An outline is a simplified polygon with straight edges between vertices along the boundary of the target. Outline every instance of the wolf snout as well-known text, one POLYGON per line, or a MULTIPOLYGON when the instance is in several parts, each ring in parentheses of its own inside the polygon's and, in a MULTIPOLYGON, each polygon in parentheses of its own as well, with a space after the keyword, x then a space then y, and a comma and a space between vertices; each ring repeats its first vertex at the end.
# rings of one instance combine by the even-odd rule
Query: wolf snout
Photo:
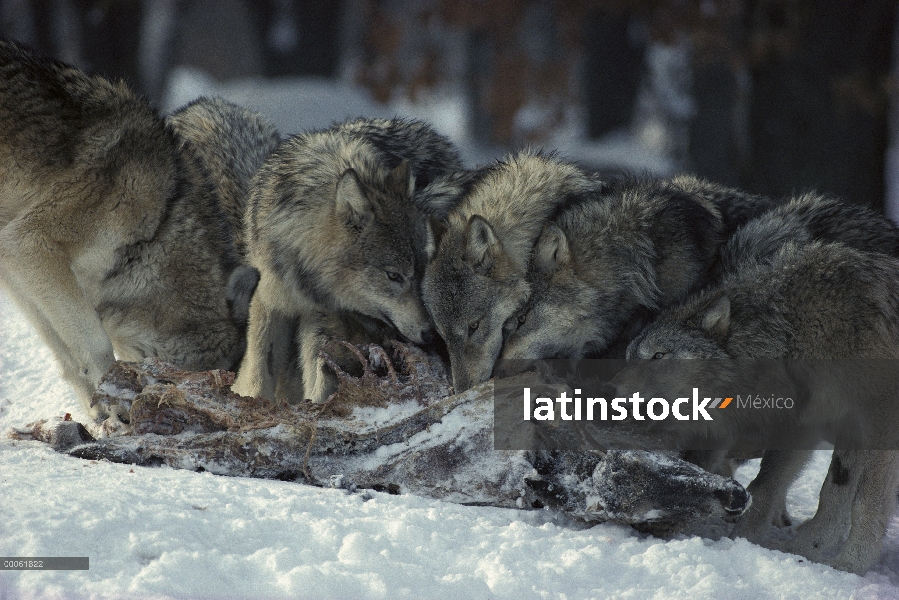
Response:
POLYGON ((429 329, 419 328, 414 328, 410 330, 400 331, 409 342, 419 346, 428 344, 429 340, 433 340, 433 335, 429 329))

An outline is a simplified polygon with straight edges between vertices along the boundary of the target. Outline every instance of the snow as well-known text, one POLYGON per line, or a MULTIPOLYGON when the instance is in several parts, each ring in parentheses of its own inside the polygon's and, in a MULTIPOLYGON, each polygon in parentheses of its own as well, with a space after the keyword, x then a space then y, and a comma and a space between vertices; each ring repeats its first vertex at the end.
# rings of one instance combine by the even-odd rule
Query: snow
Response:
MULTIPOLYGON (((883 558, 873 571, 859 577, 737 540, 682 536, 667 541, 639 534, 628 527, 610 523, 583 529, 566 523, 547 511, 524 511, 457 505, 413 496, 314 488, 296 483, 218 476, 206 473, 85 461, 58 454, 39 442, 12 441, 5 436, 10 427, 69 412, 77 419, 85 417, 73 393, 61 379, 51 355, 7 296, 0 295, 0 494, 0 556, 89 556, 88 571, 0 571, 0 598, 146 598, 462 598, 547 597, 568 598, 899 598, 899 519, 893 518, 883 558)), ((820 452, 789 494, 790 510, 800 521, 813 515, 818 489, 830 459, 820 452)), ((739 480, 747 485, 758 463, 741 470, 739 480)))

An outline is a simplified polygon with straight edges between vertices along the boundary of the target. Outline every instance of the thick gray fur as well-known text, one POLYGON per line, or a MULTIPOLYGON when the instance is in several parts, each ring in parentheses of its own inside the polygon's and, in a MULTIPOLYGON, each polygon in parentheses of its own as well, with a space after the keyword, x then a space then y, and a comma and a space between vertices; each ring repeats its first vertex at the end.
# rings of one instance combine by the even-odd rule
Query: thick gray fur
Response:
POLYGON ((127 361, 154 355, 188 369, 233 369, 244 352, 245 317, 256 272, 241 265, 213 183, 194 144, 185 141, 123 83, 89 75, 57 61, 37 55, 12 42, 0 41, 0 283, 29 319, 56 356, 65 379, 72 384, 86 411, 93 417, 106 416, 90 404, 91 393, 116 356, 127 361))
POLYGON ((446 196, 461 195, 458 205, 442 222, 432 221, 427 245, 429 261, 422 286, 424 300, 438 332, 447 344, 455 392, 460 392, 489 378, 501 349, 504 323, 522 309, 530 293, 530 285, 526 276, 534 244, 545 224, 568 205, 602 194, 606 184, 574 166, 551 156, 525 149, 493 165, 470 172, 451 176, 449 180, 435 183, 446 196))
POLYGON ((604 195, 570 206, 545 226, 536 244, 528 273, 531 294, 523 309, 505 324, 505 339, 501 359, 574 358, 623 356, 627 341, 660 309, 682 300, 709 282, 709 274, 725 235, 721 212, 711 200, 684 190, 670 181, 645 179, 618 182, 604 195))
POLYGON ((243 239, 243 226, 247 195, 251 179, 267 157, 278 147, 280 136, 272 122, 264 115, 222 99, 201 97, 179 109, 166 118, 167 123, 172 127, 184 144, 190 144, 200 156, 204 165, 217 189, 220 203, 229 223, 239 256, 245 256, 245 245, 243 239))
POLYGON ((259 286, 251 304, 247 356, 240 369, 236 388, 245 394, 270 398, 326 400, 337 385, 319 352, 331 338, 357 343, 380 342, 384 336, 400 335, 417 344, 429 338, 431 326, 420 297, 420 279, 424 268, 425 216, 445 214, 454 199, 440 192, 430 195, 422 189, 426 184, 462 168, 457 151, 449 141, 423 122, 399 119, 363 119, 337 124, 325 130, 302 133, 285 140, 266 161, 252 182, 244 228, 249 260, 261 273, 259 286))
MULTIPOLYGON (((628 358, 696 359, 705 358, 758 358, 899 359, 899 260, 879 252, 862 252, 839 243, 786 243, 762 261, 745 259, 736 273, 726 274, 722 282, 661 315, 632 342, 627 351, 628 358)), ((894 389, 881 387, 873 373, 865 389, 846 389, 841 380, 825 372, 812 379, 807 393, 811 403, 801 414, 809 426, 817 426, 823 438, 835 443, 834 464, 822 489, 817 515, 802 527, 786 549, 850 572, 864 573, 879 555, 888 519, 893 514, 899 482, 899 457, 896 426, 899 410, 894 389), (839 439, 828 439, 830 429, 850 416, 866 429, 871 450, 862 451, 841 447, 839 439), (840 537, 848 528, 848 540, 839 548, 840 537)), ((781 507, 788 487, 805 463, 808 452, 768 450, 763 457, 760 473, 749 487, 754 503, 738 524, 734 534, 761 543, 781 507)), ((730 422, 734 445, 740 443, 740 432, 749 425, 782 426, 784 419, 800 419, 799 411, 778 411, 778 421, 766 424, 745 421, 767 412, 743 410, 730 413, 741 417, 730 422)), ((683 381, 691 380, 691 369, 701 369, 703 361, 684 361, 678 370, 683 381)), ((719 377, 727 377, 719 367, 719 377)))

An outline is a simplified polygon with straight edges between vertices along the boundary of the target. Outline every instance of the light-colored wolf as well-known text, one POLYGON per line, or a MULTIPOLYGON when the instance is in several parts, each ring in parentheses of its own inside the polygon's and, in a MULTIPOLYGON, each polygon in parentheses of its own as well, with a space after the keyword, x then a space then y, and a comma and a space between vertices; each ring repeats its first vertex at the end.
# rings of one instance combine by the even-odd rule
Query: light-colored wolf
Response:
POLYGON ((422 286, 424 300, 438 332, 447 344, 454 386, 457 393, 489 378, 502 347, 504 323, 521 310, 530 294, 530 286, 526 276, 534 244, 546 222, 567 206, 601 197, 606 184, 573 165, 534 151, 522 151, 502 161, 469 174, 464 184, 460 202, 443 223, 430 222, 428 252, 429 261, 422 286))
POLYGON ((260 270, 260 282, 251 304, 247 355, 240 369, 236 387, 242 394, 275 398, 326 400, 337 386, 320 353, 325 343, 332 338, 357 343, 380 342, 383 336, 400 334, 416 344, 430 338, 431 326, 420 296, 420 280, 424 268, 425 216, 441 218, 453 199, 443 192, 419 196, 420 187, 462 168, 458 153, 449 141, 422 121, 360 119, 335 125, 327 130, 308 132, 286 139, 261 168, 252 182, 245 224, 249 262, 260 270))
POLYGON ((92 76, 54 60, 39 56, 11 42, 0 41, 0 282, 52 350, 64 374, 93 418, 105 416, 89 405, 91 393, 116 356, 129 361, 154 355, 188 369, 233 368, 243 355, 246 310, 258 273, 240 264, 213 185, 194 146, 179 139, 160 117, 123 84, 92 76))
MULTIPOLYGON (((627 350, 628 359, 788 358, 792 359, 899 359, 899 260, 880 252, 862 252, 839 243, 786 243, 761 261, 745 259, 736 273, 726 274, 722 282, 665 313, 636 337, 627 350)), ((822 490, 818 514, 801 528, 788 549, 852 572, 863 573, 878 556, 888 520, 894 509, 899 482, 899 432, 895 427, 899 414, 895 378, 882 383, 881 373, 853 377, 849 389, 845 379, 824 371, 804 380, 809 404, 800 411, 777 411, 777 420, 763 425, 769 427, 798 426, 800 420, 817 436, 835 443, 833 465, 822 490), (864 450, 846 446, 840 439, 842 423, 858 423, 866 433, 864 450), (848 538, 838 553, 836 546, 848 526, 848 538)), ((769 449, 764 452, 760 473, 748 488, 754 503, 738 524, 734 534, 760 543, 784 501, 785 492, 808 458, 807 451, 769 449)), ((739 437, 759 424, 751 419, 772 418, 769 411, 744 410, 727 414, 740 415, 726 422, 733 444, 746 443, 739 437)), ((705 374, 703 360, 678 360, 676 381, 697 383, 705 374)), ((619 382, 633 378, 641 367, 637 364, 616 376, 619 382)), ((643 381, 644 393, 651 394, 653 385, 670 388, 671 382, 643 381)), ((718 365, 715 370, 716 380, 725 381, 730 371, 718 365)))
POLYGON ((166 122, 173 128, 183 145, 189 144, 192 152, 198 153, 218 193, 219 203, 229 223, 239 257, 245 257, 246 251, 243 236, 244 213, 251 179, 267 157, 277 148, 280 136, 273 123, 261 114, 223 99, 201 97, 180 108, 166 118, 166 122))

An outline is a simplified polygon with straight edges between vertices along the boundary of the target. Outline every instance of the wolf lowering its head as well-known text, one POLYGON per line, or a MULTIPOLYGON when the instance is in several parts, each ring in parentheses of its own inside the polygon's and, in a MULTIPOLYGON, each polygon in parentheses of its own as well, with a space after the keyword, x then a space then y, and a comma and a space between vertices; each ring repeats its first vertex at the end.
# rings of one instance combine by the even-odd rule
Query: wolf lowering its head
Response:
MULTIPOLYGON (((0 41, 0 283, 25 313, 55 354, 66 380, 73 385, 86 410, 94 417, 106 416, 90 404, 92 391, 116 357, 130 361, 153 355, 188 369, 233 368, 242 357, 248 304, 258 277, 256 270, 241 264, 220 202, 226 181, 214 181, 209 155, 181 128, 168 124, 124 84, 89 75, 57 61, 36 55, 13 43, 0 41)), ((214 122, 236 133, 249 126, 248 118, 267 132, 262 138, 222 135, 227 141, 227 160, 237 163, 270 149, 274 128, 249 113, 239 116, 218 115, 214 122)), ((185 114, 184 125, 194 118, 185 114)))
POLYGON ((526 277, 534 243, 547 220, 567 206, 601 194, 605 183, 587 175, 575 166, 537 152, 523 151, 502 161, 469 174, 462 188, 459 204, 442 223, 432 223, 427 246, 429 260, 422 286, 423 298, 438 331, 447 344, 455 389, 458 393, 490 378, 503 341, 503 325, 521 310, 528 298, 531 287, 526 277))
POLYGON ((247 394, 324 401, 336 386, 319 353, 331 337, 361 343, 398 333, 417 344, 429 338, 431 325, 420 296, 426 214, 443 215, 446 199, 440 192, 418 199, 418 189, 439 176, 462 168, 457 153, 448 141, 422 122, 395 119, 354 121, 291 137, 271 156, 254 179, 245 224, 249 261, 261 271, 260 286, 251 306, 248 356, 242 366, 238 386, 247 394))

